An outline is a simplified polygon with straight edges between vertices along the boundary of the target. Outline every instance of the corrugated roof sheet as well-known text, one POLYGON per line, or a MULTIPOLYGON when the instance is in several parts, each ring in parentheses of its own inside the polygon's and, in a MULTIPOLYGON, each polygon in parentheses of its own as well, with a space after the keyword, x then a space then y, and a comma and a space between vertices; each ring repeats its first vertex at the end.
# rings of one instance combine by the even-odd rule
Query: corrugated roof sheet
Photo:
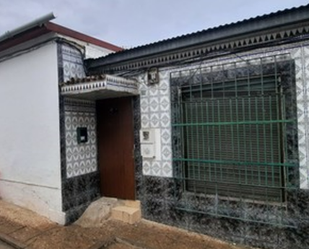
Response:
POLYGON ((293 24, 307 20, 309 21, 309 4, 307 5, 283 10, 244 20, 223 25, 171 38, 140 46, 125 50, 95 59, 91 59, 87 60, 88 68, 95 67, 107 64, 111 64, 124 61, 129 60, 173 50, 185 47, 192 46, 203 43, 217 41, 231 37, 257 32, 263 30, 271 29, 293 24))

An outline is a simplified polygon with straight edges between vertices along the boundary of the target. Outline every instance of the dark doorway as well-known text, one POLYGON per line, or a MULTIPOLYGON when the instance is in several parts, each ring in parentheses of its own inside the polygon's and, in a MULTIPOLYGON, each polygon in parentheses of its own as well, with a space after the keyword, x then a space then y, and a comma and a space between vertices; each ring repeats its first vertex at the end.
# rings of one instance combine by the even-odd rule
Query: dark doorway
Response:
POLYGON ((123 199, 135 199, 135 181, 134 158, 134 134, 133 113, 132 98, 128 97, 123 98, 118 98, 102 100, 97 101, 98 147, 98 159, 99 161, 101 196, 112 197, 123 199))

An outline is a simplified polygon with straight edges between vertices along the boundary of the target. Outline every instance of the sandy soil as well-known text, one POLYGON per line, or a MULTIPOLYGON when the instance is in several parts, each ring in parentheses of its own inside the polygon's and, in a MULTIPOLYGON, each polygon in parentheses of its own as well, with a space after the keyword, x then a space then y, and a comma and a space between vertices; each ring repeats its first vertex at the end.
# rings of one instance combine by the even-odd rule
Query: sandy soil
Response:
POLYGON ((144 220, 138 223, 131 225, 119 221, 111 220, 107 220, 101 227, 89 228, 84 228, 77 225, 63 226, 58 225, 41 216, 31 211, 4 202, 0 200, 0 233, 4 233, 21 242, 27 245, 28 249, 87 249, 97 249, 101 248, 118 249, 142 249, 140 248, 149 249, 183 249, 187 248, 202 249, 243 249, 248 247, 235 246, 215 239, 207 236, 189 232, 184 230, 144 220))

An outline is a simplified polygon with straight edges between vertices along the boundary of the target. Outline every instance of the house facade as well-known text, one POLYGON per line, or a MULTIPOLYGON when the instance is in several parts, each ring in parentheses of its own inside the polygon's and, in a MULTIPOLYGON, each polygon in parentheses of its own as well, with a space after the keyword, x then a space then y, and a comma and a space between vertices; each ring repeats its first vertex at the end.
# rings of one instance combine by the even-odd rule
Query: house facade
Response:
MULTIPOLYGON (((140 200, 144 218, 221 238, 230 241, 266 248, 307 248, 309 244, 308 235, 309 228, 308 135, 308 105, 309 21, 309 5, 286 10, 134 48, 99 58, 85 60, 88 77, 66 82, 60 86, 64 104, 68 98, 84 108, 91 106, 91 113, 96 113, 96 129, 91 131, 97 139, 97 176, 100 184, 92 185, 104 196, 140 200), (108 93, 108 86, 122 82, 127 91, 114 89, 117 93, 108 93), (137 86, 138 93, 125 94, 137 86)), ((79 175, 70 180, 78 184, 79 175)), ((71 168, 66 164, 66 169, 69 173, 71 168)))
MULTIPOLYGON (((100 57, 112 52, 121 50, 121 48, 50 22, 54 18, 52 13, 8 33, 0 37, 0 109, 1 117, 0 126, 3 131, 1 135, 0 156, 0 197, 5 200, 33 210, 61 224, 66 223, 66 210, 64 206, 63 188, 67 186, 66 177, 61 170, 61 157, 63 148, 61 144, 62 135, 60 125, 62 118, 58 108, 64 105, 59 96, 59 83, 74 77, 84 77, 85 73, 82 59, 100 57)), ((95 171, 97 166, 92 159, 96 153, 94 148, 90 157, 90 165, 87 169, 87 173, 95 171)), ((91 126, 93 121, 90 116, 86 122, 91 126)))
POLYGON ((1 112, 3 116, 0 153, 0 194, 2 198, 34 210, 60 223, 70 223, 76 220, 92 201, 102 196, 141 201, 143 218, 206 234, 229 241, 265 248, 308 248, 309 220, 309 151, 308 80, 309 50, 309 6, 303 6, 146 45, 123 51, 112 44, 85 41, 85 37, 69 35, 46 20, 26 30, 27 38, 31 31, 34 38, 20 43, 22 34, 0 41, 0 54, 1 112), (99 58, 87 52, 88 43, 92 44, 90 51, 97 46, 107 50, 99 58))

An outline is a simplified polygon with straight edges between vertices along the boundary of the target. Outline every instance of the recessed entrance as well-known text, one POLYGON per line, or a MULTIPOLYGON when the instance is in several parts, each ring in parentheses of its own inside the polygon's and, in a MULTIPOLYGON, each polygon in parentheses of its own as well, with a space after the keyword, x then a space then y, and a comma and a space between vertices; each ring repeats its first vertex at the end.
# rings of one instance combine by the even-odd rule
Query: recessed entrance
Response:
POLYGON ((112 197, 123 199, 135 199, 135 181, 134 158, 134 135, 133 114, 132 97, 122 97, 124 98, 119 98, 100 100, 97 101, 97 115, 98 149, 98 158, 100 174, 100 180, 101 196, 112 197))

